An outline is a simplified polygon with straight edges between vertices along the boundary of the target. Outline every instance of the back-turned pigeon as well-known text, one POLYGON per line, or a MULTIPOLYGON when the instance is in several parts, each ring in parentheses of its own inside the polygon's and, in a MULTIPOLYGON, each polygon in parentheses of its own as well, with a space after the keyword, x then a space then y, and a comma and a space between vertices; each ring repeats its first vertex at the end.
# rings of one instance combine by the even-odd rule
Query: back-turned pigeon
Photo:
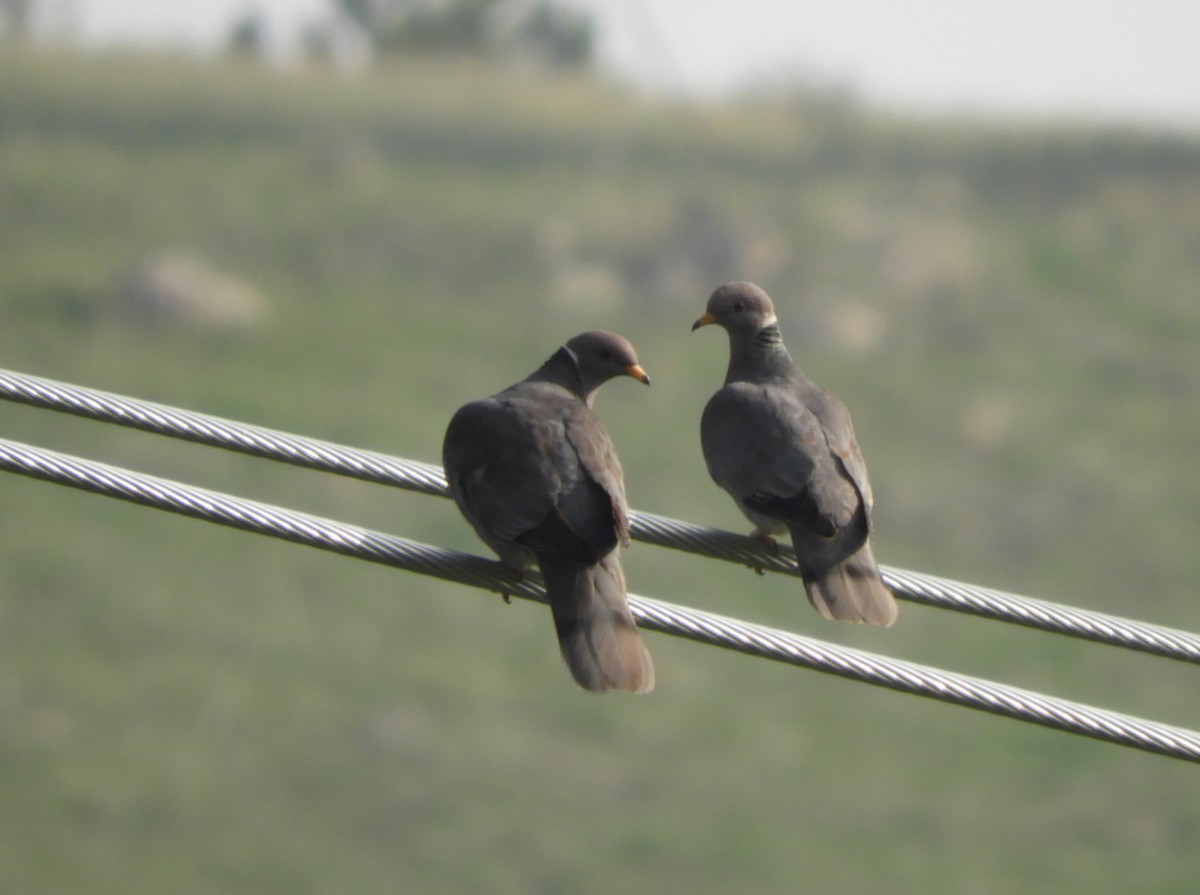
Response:
POLYGON ((535 563, 543 576, 563 657, 577 683, 596 693, 614 688, 647 693, 654 686, 654 665, 630 614, 618 547, 629 544, 627 511, 622 470, 610 438, 591 406, 598 388, 611 378, 626 375, 650 384, 630 342, 617 334, 590 330, 571 339, 530 376, 495 395, 463 405, 451 419, 442 447, 445 472, 455 502, 478 534, 511 568, 519 571, 535 563))

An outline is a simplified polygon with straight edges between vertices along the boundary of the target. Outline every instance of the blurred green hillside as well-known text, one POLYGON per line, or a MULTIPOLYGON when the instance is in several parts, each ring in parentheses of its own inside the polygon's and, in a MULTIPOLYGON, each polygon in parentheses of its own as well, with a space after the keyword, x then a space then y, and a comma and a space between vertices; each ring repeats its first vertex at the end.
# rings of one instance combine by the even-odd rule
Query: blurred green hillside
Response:
MULTIPOLYGON (((880 561, 1189 629, 1200 629, 1200 474, 1200 140, 1145 132, 894 119, 832 98, 800 94, 725 106, 656 102, 604 84, 449 62, 399 63, 364 78, 183 61, 30 55, 0 54, 0 366, 436 462, 445 423, 457 405, 519 379, 577 330, 604 326, 630 336, 655 384, 613 383, 597 402, 621 452, 634 507, 742 531, 747 525, 707 477, 698 446, 698 413, 725 371, 724 338, 688 330, 715 284, 754 278, 776 297, 789 345, 808 374, 849 403, 874 476, 880 561), (264 295, 272 313, 238 327, 145 317, 128 298, 138 264, 166 250, 200 258, 264 295)), ((660 685, 652 697, 588 697, 568 679, 544 609, 3 474, 0 481, 0 890, 25 893, 654 892, 1192 893, 1200 866, 1200 773, 1189 765, 651 635, 660 685)), ((1196 668, 909 605, 889 632, 822 623, 797 584, 635 544, 625 558, 632 590, 1190 727, 1200 726, 1196 668)), ((0 403, 0 434, 461 549, 484 551, 450 504, 0 403)))

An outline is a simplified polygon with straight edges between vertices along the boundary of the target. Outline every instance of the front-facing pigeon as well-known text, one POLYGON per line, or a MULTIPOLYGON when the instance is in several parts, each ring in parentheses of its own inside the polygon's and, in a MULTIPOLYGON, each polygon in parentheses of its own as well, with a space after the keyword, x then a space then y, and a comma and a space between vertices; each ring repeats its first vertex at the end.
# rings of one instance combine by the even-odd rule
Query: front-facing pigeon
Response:
POLYGON ((536 564, 543 578, 563 658, 575 680, 589 691, 603 692, 613 688, 646 693, 654 687, 654 666, 630 613, 619 548, 630 543, 623 475, 612 441, 592 406, 598 388, 613 377, 628 376, 650 384, 630 342, 618 334, 591 330, 573 337, 527 378, 490 397, 466 403, 451 419, 443 443, 443 462, 452 497, 479 537, 517 572, 536 564))
POLYGON ((772 301, 765 291, 750 282, 734 282, 719 287, 710 296, 705 313, 693 324, 693 330, 712 323, 723 327, 729 336, 730 356, 725 382, 706 405, 701 422, 702 447, 710 475, 757 527, 753 535, 773 545, 772 534, 789 531, 809 600, 824 618, 889 626, 897 619, 898 604, 881 579, 872 551, 872 490, 847 407, 835 395, 814 385, 796 365, 784 345, 772 301))

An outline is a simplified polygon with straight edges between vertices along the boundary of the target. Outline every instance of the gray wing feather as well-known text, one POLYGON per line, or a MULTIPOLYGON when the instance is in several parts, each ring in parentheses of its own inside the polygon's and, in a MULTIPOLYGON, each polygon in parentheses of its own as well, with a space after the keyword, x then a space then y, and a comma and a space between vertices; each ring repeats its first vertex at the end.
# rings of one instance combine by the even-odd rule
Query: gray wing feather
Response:
POLYGON ((443 459, 450 488, 468 520, 488 544, 519 544, 534 550, 546 550, 591 563, 629 537, 621 470, 611 442, 600 421, 585 405, 553 386, 524 382, 498 395, 464 405, 450 421, 443 448, 443 459))
POLYGON ((518 412, 497 397, 466 403, 453 417, 448 427, 443 447, 443 461, 449 486, 462 511, 484 540, 494 547, 496 542, 514 543, 519 536, 537 526, 554 508, 554 497, 562 488, 557 463, 545 462, 546 446, 554 442, 552 427, 532 425, 518 412))
POLYGON ((605 505, 602 509, 593 504, 588 506, 588 518, 595 520, 593 524, 611 522, 611 531, 604 531, 606 539, 614 532, 622 546, 629 547, 629 527, 622 469, 610 437, 601 423, 586 406, 580 405, 576 412, 567 420, 566 435, 587 478, 598 487, 605 505))
POLYGON ((860 501, 856 486, 843 475, 828 443, 822 420, 804 403, 802 391, 788 383, 758 383, 736 382, 722 387, 709 402, 702 417, 701 438, 706 461, 713 479, 739 502, 797 498, 813 505, 821 516, 837 528, 850 523, 860 501))
POLYGON ((837 396, 827 391, 813 387, 806 401, 820 421, 830 450, 838 459, 846 475, 852 480, 868 510, 873 507, 873 495, 864 458, 856 438, 851 416, 847 407, 837 396))

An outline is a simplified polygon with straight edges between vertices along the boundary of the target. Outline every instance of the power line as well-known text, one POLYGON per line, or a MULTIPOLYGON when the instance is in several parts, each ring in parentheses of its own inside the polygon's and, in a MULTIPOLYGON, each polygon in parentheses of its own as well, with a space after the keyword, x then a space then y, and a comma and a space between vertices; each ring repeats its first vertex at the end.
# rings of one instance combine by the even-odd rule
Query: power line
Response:
MULTIPOLYGON (((882 687, 1200 764, 1200 732, 1175 727, 965 675, 861 651, 711 613, 630 594, 630 608, 641 627, 882 687)), ((0 469, 188 516, 480 588, 545 602, 544 590, 534 572, 518 577, 498 562, 315 516, 6 440, 0 438, 0 469)))
MULTIPOLYGON (((437 466, 128 397, 12 371, 0 370, 0 398, 332 473, 442 497, 449 497, 442 469, 437 466)), ((913 602, 1194 663, 1200 663, 1200 636, 1186 631, 1036 599, 892 567, 883 566, 883 579, 898 597, 913 602)), ((738 534, 635 510, 630 513, 631 535, 639 541, 784 574, 799 575, 790 546, 780 544, 778 554, 769 552, 759 541, 738 534)))

